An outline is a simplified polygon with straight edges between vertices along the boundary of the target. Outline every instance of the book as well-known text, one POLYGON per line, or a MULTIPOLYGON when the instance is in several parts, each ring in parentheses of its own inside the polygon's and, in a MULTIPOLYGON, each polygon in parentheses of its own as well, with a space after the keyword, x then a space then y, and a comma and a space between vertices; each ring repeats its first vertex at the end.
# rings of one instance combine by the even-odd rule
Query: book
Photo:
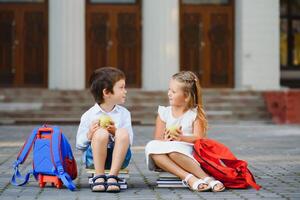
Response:
MULTIPOLYGON (((123 169, 122 168, 119 172, 119 174, 128 174, 129 173, 129 169, 127 168, 123 169)), ((86 168, 86 173, 90 173, 94 174, 95 173, 95 169, 93 168, 86 168)), ((109 174, 109 170, 105 170, 106 175, 108 172, 109 174)))
POLYGON ((159 172, 158 176, 161 178, 169 178, 178 179, 180 178, 168 172, 159 172))
MULTIPOLYGON (((122 179, 118 182, 121 184, 127 184, 127 183, 126 179, 119 178, 122 179)), ((89 177, 88 182, 90 184, 92 184, 92 181, 93 177, 89 177)))
POLYGON ((157 187, 186 187, 188 186, 185 186, 182 182, 182 180, 178 177, 172 174, 165 172, 164 173, 160 173, 159 176, 159 177, 156 181, 157 187))
POLYGON ((158 184, 182 184, 182 181, 180 180, 160 180, 160 179, 155 182, 158 184))
MULTIPOLYGON (((119 179, 122 179, 118 182, 120 185, 120 189, 127 189, 128 188, 126 179, 122 178, 119 179)), ((92 184, 92 178, 94 177, 89 177, 88 182, 91 187, 92 184)))
POLYGON ((189 187, 185 185, 181 182, 183 181, 157 181, 157 187, 172 187, 176 188, 174 187, 180 188, 182 188, 189 187))
MULTIPOLYGON (((131 177, 129 175, 129 171, 126 167, 125 169, 120 170, 118 177, 124 179, 131 177)), ((95 173, 95 169, 92 169, 86 168, 86 173, 94 175, 93 174, 95 173)), ((105 174, 107 175, 109 174, 109 170, 105 170, 105 174)))
POLYGON ((177 180, 181 181, 181 179, 177 177, 160 177, 157 179, 162 180, 177 180))
POLYGON ((185 188, 188 187, 182 184, 157 184, 157 187, 162 188, 185 188))
POLYGON ((157 182, 157 187, 179 187, 177 188, 188 187, 183 184, 181 179, 175 176, 170 176, 172 177, 161 177, 157 179, 156 184, 157 182))

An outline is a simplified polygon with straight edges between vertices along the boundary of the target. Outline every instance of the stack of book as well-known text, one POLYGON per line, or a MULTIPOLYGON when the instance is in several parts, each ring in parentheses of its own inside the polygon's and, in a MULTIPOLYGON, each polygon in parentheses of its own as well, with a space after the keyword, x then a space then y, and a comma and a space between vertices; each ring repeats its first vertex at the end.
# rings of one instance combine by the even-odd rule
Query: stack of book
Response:
POLYGON ((160 188, 167 187, 177 187, 175 188, 188 187, 183 184, 181 179, 170 173, 166 172, 159 172, 159 177, 156 182, 157 183, 157 187, 162 187, 160 188))
MULTIPOLYGON (((126 179, 129 178, 129 171, 126 167, 126 169, 122 169, 119 173, 118 177, 122 180, 119 181, 120 187, 122 189, 127 189, 127 183, 126 179)), ((95 169, 86 169, 86 171, 89 175, 90 174, 88 181, 88 182, 90 185, 90 187, 92 183, 92 179, 94 175, 95 171, 95 169)), ((105 174, 108 175, 109 171, 110 170, 105 170, 105 174)))

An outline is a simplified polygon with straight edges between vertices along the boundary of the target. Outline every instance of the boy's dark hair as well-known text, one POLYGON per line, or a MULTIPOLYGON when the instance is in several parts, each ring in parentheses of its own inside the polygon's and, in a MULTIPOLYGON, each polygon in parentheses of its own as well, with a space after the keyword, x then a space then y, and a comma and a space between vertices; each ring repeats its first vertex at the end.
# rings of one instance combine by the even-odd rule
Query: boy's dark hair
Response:
POLYGON ((113 94, 113 87, 115 83, 122 79, 125 79, 125 74, 120 70, 116 68, 112 67, 103 67, 94 71, 90 77, 90 90, 94 98, 97 103, 104 103, 103 92, 101 92, 105 89, 113 94))

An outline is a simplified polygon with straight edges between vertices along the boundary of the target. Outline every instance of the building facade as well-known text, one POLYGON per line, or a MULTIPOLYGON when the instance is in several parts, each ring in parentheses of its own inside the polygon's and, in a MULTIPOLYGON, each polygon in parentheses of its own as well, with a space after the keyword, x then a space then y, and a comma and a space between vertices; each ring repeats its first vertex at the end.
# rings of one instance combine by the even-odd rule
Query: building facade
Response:
POLYGON ((134 88, 141 88, 145 90, 166 90, 168 86, 168 81, 171 75, 181 70, 191 70, 197 73, 204 88, 224 88, 265 90, 278 89, 289 84, 285 84, 282 80, 292 74, 294 82, 300 79, 299 71, 296 67, 287 69, 282 66, 283 51, 282 20, 293 20, 288 14, 283 15, 282 7, 283 3, 277 0, 124 0, 0 0, 0 87, 42 87, 52 89, 65 89, 70 90, 85 89, 88 85, 88 78, 92 71, 98 67, 109 66, 118 67, 126 73, 128 86, 134 88))

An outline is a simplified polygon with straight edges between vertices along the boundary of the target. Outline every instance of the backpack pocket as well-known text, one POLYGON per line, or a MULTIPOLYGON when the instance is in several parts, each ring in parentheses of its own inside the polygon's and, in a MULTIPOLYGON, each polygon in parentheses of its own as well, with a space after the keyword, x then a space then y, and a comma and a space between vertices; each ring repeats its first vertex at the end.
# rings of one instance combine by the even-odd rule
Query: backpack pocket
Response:
POLYGON ((34 159, 33 160, 33 168, 36 173, 46 174, 47 175, 55 175, 54 170, 55 169, 51 158, 51 147, 49 139, 37 139, 35 142, 34 146, 33 155, 34 159))

